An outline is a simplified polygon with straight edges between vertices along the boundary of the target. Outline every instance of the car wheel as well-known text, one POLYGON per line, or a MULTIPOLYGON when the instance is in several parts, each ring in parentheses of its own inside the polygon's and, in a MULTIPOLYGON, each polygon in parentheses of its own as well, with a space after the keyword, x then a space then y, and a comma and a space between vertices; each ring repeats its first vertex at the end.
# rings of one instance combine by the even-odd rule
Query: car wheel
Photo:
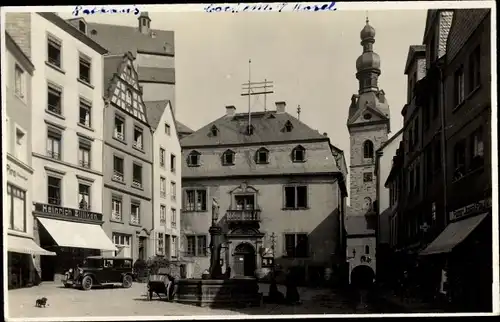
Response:
POLYGON ((92 277, 90 276, 85 276, 82 281, 82 289, 85 290, 90 290, 92 288, 93 282, 92 277))
POLYGON ((123 277, 122 286, 124 288, 130 288, 132 285, 133 281, 132 276, 128 275, 126 275, 123 277))

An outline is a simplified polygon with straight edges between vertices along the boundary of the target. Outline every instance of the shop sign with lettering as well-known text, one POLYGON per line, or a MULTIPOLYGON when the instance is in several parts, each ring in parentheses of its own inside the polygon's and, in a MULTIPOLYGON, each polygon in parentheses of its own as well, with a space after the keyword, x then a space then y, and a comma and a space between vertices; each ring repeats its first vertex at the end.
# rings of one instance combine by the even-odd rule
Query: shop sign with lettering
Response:
POLYGON ((488 211, 490 207, 491 209, 492 204, 492 200, 493 199, 490 198, 483 200, 470 204, 464 207, 459 208, 453 211, 451 211, 449 217, 450 221, 454 221, 466 216, 476 213, 488 211))
POLYGON ((39 203, 35 203, 35 211, 39 213, 44 214, 52 215, 56 217, 63 217, 70 218, 79 219, 87 221, 102 221, 102 214, 83 210, 79 209, 69 208, 52 205, 39 203))

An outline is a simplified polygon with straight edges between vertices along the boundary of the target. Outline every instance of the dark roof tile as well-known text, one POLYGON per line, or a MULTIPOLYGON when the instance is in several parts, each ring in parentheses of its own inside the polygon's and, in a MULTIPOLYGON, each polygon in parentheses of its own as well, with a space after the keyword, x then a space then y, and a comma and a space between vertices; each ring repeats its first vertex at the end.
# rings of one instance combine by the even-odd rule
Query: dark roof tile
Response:
POLYGON ((187 134, 191 134, 195 132, 193 130, 182 123, 178 121, 176 121, 176 123, 177 129, 179 133, 187 134))
POLYGON ((312 129, 288 113, 278 113, 275 111, 268 111, 266 112, 257 112, 251 113, 251 123, 254 129, 253 135, 247 135, 246 130, 249 118, 247 113, 239 113, 232 116, 224 116, 208 124, 197 131, 181 140, 181 146, 184 148, 195 147, 258 143, 279 142, 285 143, 290 141, 313 140, 315 139, 328 141, 328 138, 324 136, 317 131, 312 129), (291 122, 294 129, 290 132, 283 131, 284 126, 287 121, 291 122), (216 136, 209 136, 210 129, 215 125, 220 133, 216 136))
POLYGON ((174 31, 169 31, 152 29, 150 34, 144 34, 139 32, 138 28, 134 27, 106 24, 88 23, 88 29, 89 37, 104 47, 108 49, 109 54, 122 54, 129 51, 135 55, 137 51, 155 53, 175 55, 174 40, 174 31), (151 34, 155 34, 154 39, 151 34))
POLYGON ((175 68, 145 67, 138 66, 139 81, 144 82, 151 82, 162 83, 175 84, 175 68))
POLYGON ((148 101, 144 102, 146 109, 147 117, 149 124, 153 130, 156 130, 165 110, 167 106, 169 101, 167 100, 162 100, 158 101, 148 101))

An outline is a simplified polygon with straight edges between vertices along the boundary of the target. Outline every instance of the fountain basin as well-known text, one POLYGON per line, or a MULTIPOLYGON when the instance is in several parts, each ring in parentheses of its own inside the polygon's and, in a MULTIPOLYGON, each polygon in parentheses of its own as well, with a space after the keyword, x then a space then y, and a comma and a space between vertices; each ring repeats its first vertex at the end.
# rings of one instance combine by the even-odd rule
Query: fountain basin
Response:
POLYGON ((242 278, 220 279, 181 279, 176 281, 177 288, 175 301, 179 303, 199 306, 222 307, 260 306, 262 299, 262 295, 259 291, 258 280, 252 277, 250 278, 240 277, 242 278))

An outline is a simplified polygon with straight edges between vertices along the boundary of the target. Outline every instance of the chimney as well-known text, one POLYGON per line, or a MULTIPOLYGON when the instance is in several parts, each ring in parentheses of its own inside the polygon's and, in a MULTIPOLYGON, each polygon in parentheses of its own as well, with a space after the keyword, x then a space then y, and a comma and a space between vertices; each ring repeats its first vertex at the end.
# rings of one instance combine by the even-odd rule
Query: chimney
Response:
POLYGON ((282 101, 275 103, 276 107, 276 112, 279 113, 285 113, 286 107, 286 102, 282 101))
POLYGON ((323 136, 328 137, 328 133, 327 132, 323 132, 323 136))
POLYGON ((150 33, 150 24, 151 20, 149 17, 148 12, 141 12, 140 16, 138 17, 139 27, 139 32, 141 32, 143 34, 149 35, 150 33))
POLYGON ((232 116, 234 115, 236 110, 235 106, 226 106, 226 116, 232 116))

